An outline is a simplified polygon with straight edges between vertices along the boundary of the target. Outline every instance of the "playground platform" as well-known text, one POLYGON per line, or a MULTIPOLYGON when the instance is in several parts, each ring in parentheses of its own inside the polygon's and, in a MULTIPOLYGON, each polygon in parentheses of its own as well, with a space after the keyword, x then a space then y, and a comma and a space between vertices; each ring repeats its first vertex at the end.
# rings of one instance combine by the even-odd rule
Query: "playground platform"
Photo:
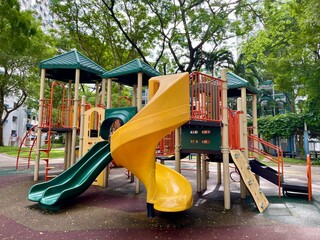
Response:
MULTIPOLYGON (((240 197, 239 183, 231 181, 231 210, 225 212, 223 201, 223 185, 217 185, 216 172, 216 163, 210 163, 210 171, 207 191, 201 194, 196 193, 196 179, 195 164, 189 163, 184 163, 182 173, 192 184, 194 195, 193 207, 186 211, 175 213, 156 212, 155 218, 147 218, 145 189, 141 185, 141 193, 135 195, 135 185, 127 178, 125 168, 115 168, 111 170, 108 188, 92 186, 84 193, 70 202, 63 208, 56 212, 41 209, 36 203, 27 200, 28 191, 33 184, 33 165, 30 170, 15 171, 15 158, 0 154, 0 239, 119 239, 257 239, 261 240, 268 239, 317 239, 320 233, 320 168, 316 166, 312 167, 313 189, 313 200, 309 203, 306 198, 285 197, 279 198, 277 187, 261 178, 261 188, 270 202, 268 209, 263 213, 259 213, 250 195, 243 201, 240 197)), ((306 182, 306 166, 286 166, 286 177, 298 181, 306 182)), ((63 160, 56 160, 53 164, 58 172, 62 170, 63 160)), ((44 176, 44 164, 40 169, 40 176, 44 176)), ((173 166, 173 162, 167 161, 166 165, 173 166)))

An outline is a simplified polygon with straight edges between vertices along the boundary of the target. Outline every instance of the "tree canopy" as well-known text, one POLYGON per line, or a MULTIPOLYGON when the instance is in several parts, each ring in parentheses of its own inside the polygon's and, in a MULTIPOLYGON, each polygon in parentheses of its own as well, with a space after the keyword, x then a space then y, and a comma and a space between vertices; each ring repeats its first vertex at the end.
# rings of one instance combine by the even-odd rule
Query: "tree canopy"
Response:
MULTIPOLYGON (((0 73, 0 116, 6 116, 11 110, 5 108, 3 98, 12 94, 18 96, 16 106, 21 106, 29 92, 29 84, 39 84, 33 81, 36 62, 45 58, 46 50, 50 45, 56 47, 61 51, 77 48, 87 56, 108 70, 128 62, 135 58, 139 58, 164 74, 196 70, 212 73, 219 67, 229 67, 237 74, 253 83, 271 80, 275 83, 276 89, 291 97, 291 110, 295 111, 299 105, 302 116, 294 120, 287 116, 290 121, 274 119, 284 125, 308 119, 311 128, 316 129, 318 118, 317 111, 320 106, 319 78, 320 72, 320 20, 318 16, 320 8, 319 0, 253 0, 229 1, 207 0, 143 0, 139 1, 127 0, 104 0, 100 1, 90 0, 72 0, 66 1, 52 0, 51 10, 57 17, 58 28, 53 30, 56 42, 52 43, 42 33, 37 22, 33 19, 30 12, 21 12, 17 0, 0 0, 0 73), (226 44, 227 40, 237 36, 243 40, 239 56, 234 56, 226 44)), ((90 90, 86 89, 86 94, 90 97, 90 90)), ((117 86, 117 91, 121 91, 122 86, 117 86)), ((276 135, 265 133, 266 136, 276 135)), ((113 96, 115 102, 118 96, 113 96)))
POLYGON ((1 147, 3 144, 3 126, 10 113, 22 106, 28 95, 32 95, 35 91, 34 90, 36 75, 38 75, 38 69, 36 69, 38 61, 44 57, 47 49, 45 38, 37 21, 32 16, 31 12, 21 12, 19 4, 17 0, 0 0, 0 57, 0 143, 1 147), (4 102, 6 97, 15 97, 15 104, 9 108, 4 102))
POLYGON ((320 54, 320 27, 319 20, 314 16, 318 16, 319 5, 317 0, 309 1, 304 0, 300 1, 291 0, 287 1, 272 1, 264 0, 259 6, 260 19, 261 28, 252 35, 245 44, 243 50, 246 54, 248 61, 254 60, 260 63, 260 71, 264 71, 266 76, 270 79, 274 81, 277 89, 288 94, 292 97, 291 108, 295 112, 298 97, 307 96, 309 101, 314 101, 314 107, 320 107, 320 93, 318 90, 320 86, 319 78, 320 68, 319 60, 320 54))
POLYGON ((196 0, 178 1, 166 0, 162 1, 152 0, 144 0, 140 1, 124 0, 119 1, 111 0, 96 1, 90 0, 80 0, 60 1, 54 0, 52 9, 58 16, 61 30, 60 37, 64 31, 65 36, 60 38, 62 44, 71 44, 76 46, 96 62, 108 69, 118 66, 138 57, 164 74, 180 71, 207 70, 211 72, 213 68, 230 61, 230 53, 222 53, 223 45, 229 38, 246 33, 249 29, 250 24, 243 23, 234 16, 238 10, 249 11, 250 7, 247 1, 236 1, 228 3, 219 1, 196 0))

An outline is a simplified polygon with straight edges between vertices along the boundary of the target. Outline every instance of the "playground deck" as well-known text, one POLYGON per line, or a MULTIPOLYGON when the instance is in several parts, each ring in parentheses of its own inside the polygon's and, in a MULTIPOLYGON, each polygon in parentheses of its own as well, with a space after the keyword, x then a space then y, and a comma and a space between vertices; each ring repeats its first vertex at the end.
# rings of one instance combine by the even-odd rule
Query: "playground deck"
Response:
MULTIPOLYGON (((1 226, 0 239, 48 239, 52 238, 69 239, 208 239, 316 239, 320 232, 320 167, 313 167, 313 200, 310 204, 307 199, 295 198, 278 198, 278 191, 276 186, 261 179, 261 188, 271 204, 264 213, 259 213, 253 202, 251 196, 244 200, 240 199, 239 183, 231 182, 231 193, 232 203, 231 210, 223 211, 223 186, 216 186, 216 163, 210 163, 210 177, 208 183, 208 190, 202 194, 196 193, 196 173, 190 170, 195 168, 194 164, 184 163, 183 169, 182 174, 192 183, 194 194, 194 203, 191 209, 177 213, 164 213, 156 212, 156 218, 147 218, 144 187, 140 194, 135 194, 135 187, 125 175, 126 171, 121 168, 112 169, 108 188, 92 186, 85 192, 57 212, 41 209, 37 204, 27 200, 27 192, 33 184, 33 169, 15 172, 15 159, 0 154, 0 222, 1 226)), ((305 181, 305 166, 287 166, 286 176, 297 181, 305 181)), ((62 167, 62 161, 57 160, 54 164, 58 172, 62 167)), ((170 166, 173 162, 168 161, 166 165, 170 166)), ((39 168, 44 172, 44 165, 39 168)))

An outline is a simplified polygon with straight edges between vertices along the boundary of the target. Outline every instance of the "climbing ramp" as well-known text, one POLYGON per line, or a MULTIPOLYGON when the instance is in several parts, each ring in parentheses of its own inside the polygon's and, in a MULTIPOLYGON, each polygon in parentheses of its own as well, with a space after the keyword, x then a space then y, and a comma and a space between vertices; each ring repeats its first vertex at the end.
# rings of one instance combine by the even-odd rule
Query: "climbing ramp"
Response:
POLYGON ((234 162, 237 167, 244 182, 247 188, 251 194, 256 204, 256 205, 260 212, 262 212, 268 207, 269 203, 267 199, 264 194, 260 191, 260 187, 253 173, 251 172, 249 163, 248 162, 240 150, 230 150, 231 155, 234 162))

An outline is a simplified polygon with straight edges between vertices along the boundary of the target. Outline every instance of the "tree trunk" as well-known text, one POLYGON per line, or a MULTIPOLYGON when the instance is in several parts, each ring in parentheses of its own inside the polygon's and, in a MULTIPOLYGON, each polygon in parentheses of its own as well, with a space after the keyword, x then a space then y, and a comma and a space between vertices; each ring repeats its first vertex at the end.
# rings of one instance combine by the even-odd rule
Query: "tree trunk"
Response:
POLYGON ((3 137, 3 127, 4 126, 0 125, 0 146, 4 146, 3 137))
POLYGON ((298 147, 299 153, 299 158, 303 158, 304 156, 304 138, 303 133, 299 133, 298 135, 299 135, 298 147))

